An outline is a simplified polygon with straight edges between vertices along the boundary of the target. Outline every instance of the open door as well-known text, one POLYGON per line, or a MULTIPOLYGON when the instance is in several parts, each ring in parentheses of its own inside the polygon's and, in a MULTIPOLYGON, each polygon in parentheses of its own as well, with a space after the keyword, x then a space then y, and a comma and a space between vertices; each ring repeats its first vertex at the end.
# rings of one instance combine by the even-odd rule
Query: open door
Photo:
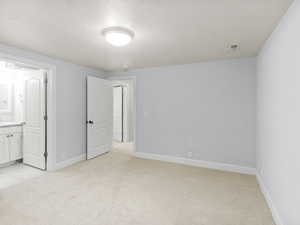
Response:
POLYGON ((112 149, 112 144, 113 110, 113 103, 112 86, 110 81, 98 78, 88 76, 87 81, 87 159, 91 159, 109 151, 112 149))
POLYGON ((25 74, 25 96, 24 100, 25 112, 24 116, 25 120, 25 124, 23 128, 23 163, 42 169, 46 169, 45 150, 45 122, 46 108, 45 99, 46 81, 45 83, 46 75, 44 72, 39 70, 40 71, 30 71, 25 74))

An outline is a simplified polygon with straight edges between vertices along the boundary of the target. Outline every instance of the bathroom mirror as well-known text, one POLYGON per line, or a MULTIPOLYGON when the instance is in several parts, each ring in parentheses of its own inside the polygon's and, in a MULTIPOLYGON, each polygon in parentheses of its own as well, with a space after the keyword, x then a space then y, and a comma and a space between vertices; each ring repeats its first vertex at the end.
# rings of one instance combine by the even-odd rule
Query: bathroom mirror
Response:
POLYGON ((13 87, 12 84, 6 83, 0 83, 0 113, 8 113, 12 112, 12 91, 13 87))

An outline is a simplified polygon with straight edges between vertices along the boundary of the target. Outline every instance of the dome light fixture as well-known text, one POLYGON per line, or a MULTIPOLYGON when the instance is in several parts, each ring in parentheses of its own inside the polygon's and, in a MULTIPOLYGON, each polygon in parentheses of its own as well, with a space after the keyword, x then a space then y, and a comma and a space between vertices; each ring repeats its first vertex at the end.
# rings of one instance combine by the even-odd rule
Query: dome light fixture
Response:
POLYGON ((117 47, 120 47, 128 45, 132 40, 134 36, 134 32, 126 28, 120 27, 110 27, 103 29, 102 33, 104 36, 106 41, 110 44, 117 47))

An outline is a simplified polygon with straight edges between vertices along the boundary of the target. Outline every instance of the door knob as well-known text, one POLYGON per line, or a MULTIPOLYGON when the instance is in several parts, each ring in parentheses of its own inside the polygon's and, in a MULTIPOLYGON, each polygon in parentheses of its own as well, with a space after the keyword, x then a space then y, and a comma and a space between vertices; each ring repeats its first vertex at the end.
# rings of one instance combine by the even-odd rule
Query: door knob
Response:
POLYGON ((86 123, 90 124, 94 124, 95 123, 91 120, 87 120, 89 121, 86 123))

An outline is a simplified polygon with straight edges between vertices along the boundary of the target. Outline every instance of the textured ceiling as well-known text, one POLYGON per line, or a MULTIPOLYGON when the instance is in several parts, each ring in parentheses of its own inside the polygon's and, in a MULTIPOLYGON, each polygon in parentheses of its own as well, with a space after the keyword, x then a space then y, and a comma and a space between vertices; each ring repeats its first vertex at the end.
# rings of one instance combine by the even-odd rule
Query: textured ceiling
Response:
POLYGON ((131 68, 139 68, 190 63, 211 60, 255 56, 293 0, 143 0, 9 0, 0 0, 0 43, 6 44, 26 49, 79 64, 109 71, 120 70, 126 67, 131 68), (135 32, 135 38, 131 44, 122 48, 115 48, 106 43, 101 33, 102 29, 109 26, 123 26, 129 28, 135 32), (230 51, 230 44, 239 44, 240 48, 236 51, 230 51))

